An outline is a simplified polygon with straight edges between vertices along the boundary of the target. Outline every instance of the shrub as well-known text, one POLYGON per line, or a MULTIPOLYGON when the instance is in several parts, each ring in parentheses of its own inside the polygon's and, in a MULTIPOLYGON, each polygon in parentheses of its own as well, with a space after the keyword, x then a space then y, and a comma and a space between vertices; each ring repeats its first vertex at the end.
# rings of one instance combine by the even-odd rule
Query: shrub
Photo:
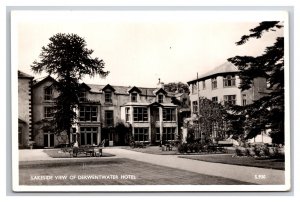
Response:
POLYGON ((236 157, 237 156, 246 156, 247 155, 247 151, 246 148, 242 147, 237 147, 235 150, 236 157))
POLYGON ((187 153, 188 150, 187 143, 181 143, 183 144, 179 144, 178 147, 178 152, 181 153, 187 153))

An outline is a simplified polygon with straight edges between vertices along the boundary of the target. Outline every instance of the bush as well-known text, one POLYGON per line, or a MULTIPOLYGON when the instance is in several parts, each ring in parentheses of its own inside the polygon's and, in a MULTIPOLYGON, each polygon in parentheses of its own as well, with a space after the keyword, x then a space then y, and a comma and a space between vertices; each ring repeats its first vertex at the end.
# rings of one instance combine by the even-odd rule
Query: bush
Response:
POLYGON ((187 153, 188 150, 187 143, 181 143, 183 144, 179 144, 178 147, 178 152, 181 153, 187 153))
POLYGON ((236 157, 237 156, 247 156, 247 152, 246 148, 242 147, 237 147, 235 150, 236 157))

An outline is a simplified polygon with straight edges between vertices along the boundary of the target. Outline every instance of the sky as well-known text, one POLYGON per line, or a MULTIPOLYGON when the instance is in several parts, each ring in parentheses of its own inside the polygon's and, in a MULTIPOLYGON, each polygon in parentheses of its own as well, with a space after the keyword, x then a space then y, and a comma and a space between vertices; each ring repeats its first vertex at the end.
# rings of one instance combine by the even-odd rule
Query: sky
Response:
POLYGON ((45 76, 45 74, 34 74, 30 68, 34 60, 38 61, 42 46, 46 46, 49 42, 49 38, 57 33, 75 33, 86 40, 87 48, 95 50, 92 56, 105 60, 105 69, 111 73, 104 79, 99 77, 91 78, 87 75, 82 82, 93 84, 106 84, 127 86, 156 87, 159 78, 163 83, 176 82, 187 82, 208 71, 226 62, 228 58, 238 55, 250 55, 254 56, 261 55, 266 47, 273 44, 277 36, 283 35, 283 30, 267 33, 260 39, 253 39, 244 45, 238 46, 234 43, 239 41, 242 35, 249 34, 249 30, 264 20, 274 20, 283 19, 281 14, 260 15, 262 13, 232 12, 207 12, 199 11, 195 12, 163 11, 159 12, 149 11, 116 11, 88 12, 68 11, 62 12, 25 11, 13 13, 12 18, 12 41, 16 42, 12 47, 13 56, 16 56, 16 68, 37 78, 45 76))

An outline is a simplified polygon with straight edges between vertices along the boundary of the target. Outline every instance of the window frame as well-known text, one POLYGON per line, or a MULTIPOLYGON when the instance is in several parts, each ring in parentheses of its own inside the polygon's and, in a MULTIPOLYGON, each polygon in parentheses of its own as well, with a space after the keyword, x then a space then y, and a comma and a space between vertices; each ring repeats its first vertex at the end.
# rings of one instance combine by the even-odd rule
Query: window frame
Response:
POLYGON ((235 87, 236 85, 236 80, 235 76, 231 75, 227 75, 223 77, 223 87, 235 87))
POLYGON ((110 91, 104 91, 104 102, 107 104, 111 104, 112 102, 112 92, 110 91))
POLYGON ((236 95, 224 95, 224 103, 227 104, 236 105, 236 100, 237 102, 236 98, 236 95), (235 99, 232 99, 233 98, 235 99))
POLYGON ((53 112, 53 107, 51 106, 44 106, 44 118, 47 119, 52 119, 54 115, 53 112))
POLYGON ((163 121, 166 122, 176 122, 176 109, 174 108, 163 108, 163 121))
POLYGON ((86 122, 98 122, 98 107, 96 106, 80 106, 79 109, 79 121, 86 122), (86 110, 89 108, 90 108, 90 110, 86 110), (81 110, 84 109, 83 111, 81 110), (92 110, 95 109, 97 110, 92 110))
POLYGON ((53 87, 52 86, 48 86, 44 88, 44 101, 53 101, 53 87), (46 91, 50 90, 49 91, 49 92, 46 91))
POLYGON ((105 123, 107 127, 113 127, 114 125, 114 111, 112 110, 105 110, 104 117, 105 115, 105 123), (111 117, 108 117, 108 115, 111 115, 111 117))
POLYGON ((137 102, 138 98, 138 93, 136 92, 132 92, 131 95, 131 102, 137 102), (135 98, 135 99, 134 100, 134 98, 135 98))
POLYGON ((98 144, 97 139, 98 141, 98 134, 99 130, 98 127, 80 127, 80 145, 87 145, 89 139, 91 144, 89 144, 90 145, 96 144, 96 145, 98 144), (88 138, 88 136, 89 136, 91 137, 88 138))
POLYGON ((163 131, 162 135, 163 133, 162 139, 168 141, 174 141, 176 136, 176 127, 163 127, 163 131))
POLYGON ((206 80, 202 81, 202 89, 205 90, 206 89, 206 85, 205 81, 206 80))
POLYGON ((217 77, 213 77, 215 78, 211 78, 212 89, 217 89, 218 84, 217 83, 217 77))
POLYGON ((218 103, 218 96, 214 96, 213 98, 212 96, 212 102, 217 103, 218 103))
POLYGON ((133 122, 147 122, 149 121, 149 117, 147 116, 149 116, 148 109, 147 107, 133 107, 133 122))
POLYGON ((131 116, 130 111, 130 107, 125 107, 125 120, 126 122, 130 122, 130 114, 131 116))
POLYGON ((86 91, 82 91, 80 92, 79 93, 79 102, 86 102, 87 100, 87 95, 86 91))
POLYGON ((194 114, 198 114, 198 101, 197 100, 192 102, 193 112, 194 114))
POLYGON ((142 142, 149 141, 149 128, 143 127, 138 127, 134 128, 134 140, 137 141, 142 142), (141 137, 143 138, 140 138, 141 137))
POLYGON ((242 94, 242 106, 246 106, 247 104, 247 98, 246 94, 242 94))
POLYGON ((162 94, 158 94, 158 103, 163 103, 164 99, 164 95, 162 94))

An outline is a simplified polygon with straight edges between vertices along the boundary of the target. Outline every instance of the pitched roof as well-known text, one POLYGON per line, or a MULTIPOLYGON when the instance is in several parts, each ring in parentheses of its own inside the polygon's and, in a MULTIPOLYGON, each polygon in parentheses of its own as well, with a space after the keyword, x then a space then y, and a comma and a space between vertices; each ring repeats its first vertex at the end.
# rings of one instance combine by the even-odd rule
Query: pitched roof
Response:
POLYGON ((18 78, 27 78, 31 79, 34 78, 34 77, 19 70, 18 71, 18 78))
MULTIPOLYGON (((155 94, 155 91, 159 89, 155 88, 150 88, 142 87, 120 86, 116 86, 112 85, 112 86, 115 90, 115 92, 113 93, 127 95, 131 89, 136 88, 137 88, 141 91, 141 95, 153 96, 154 98, 155 94)), ((91 88, 90 92, 95 93, 102 93, 103 88, 107 85, 90 84, 86 84, 91 88)), ((169 97, 173 95, 171 92, 167 92, 169 97)))
POLYGON ((101 90, 103 91, 107 89, 109 89, 114 92, 115 90, 116 89, 109 84, 108 84, 101 90))
POLYGON ((138 88, 139 87, 134 86, 130 89, 129 90, 128 92, 130 93, 135 91, 140 94, 141 93, 143 92, 138 88))
POLYGON ((52 81, 50 82, 56 83, 57 81, 49 75, 48 76, 37 79, 34 80, 33 88, 34 87, 36 87, 43 83, 47 81, 52 81))
POLYGON ((203 80, 204 80, 208 78, 212 77, 229 73, 235 73, 239 72, 238 68, 236 66, 229 62, 226 62, 222 64, 207 72, 199 76, 197 80, 197 78, 187 82, 189 83, 187 84, 192 83, 196 81, 203 80))

